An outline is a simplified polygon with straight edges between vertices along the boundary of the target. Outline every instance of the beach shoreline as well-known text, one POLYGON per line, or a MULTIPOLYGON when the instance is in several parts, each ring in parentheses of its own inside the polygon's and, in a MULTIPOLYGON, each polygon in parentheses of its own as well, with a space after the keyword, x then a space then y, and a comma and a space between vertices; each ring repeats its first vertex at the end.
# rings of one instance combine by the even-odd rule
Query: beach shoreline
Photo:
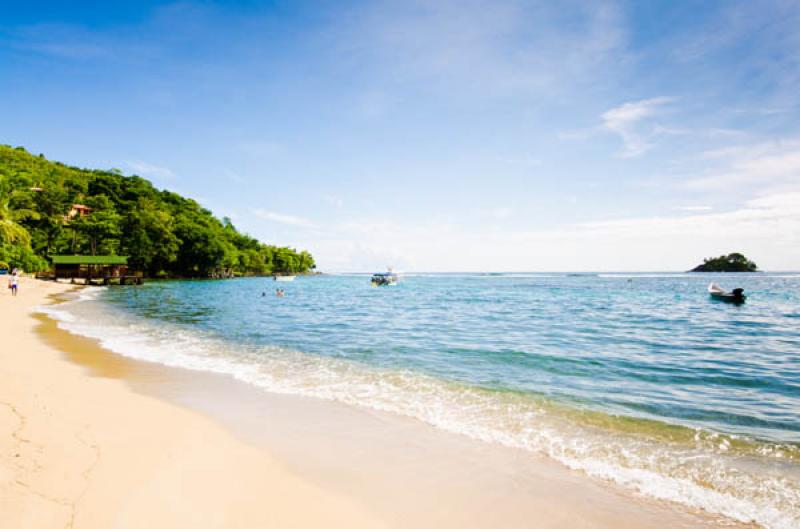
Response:
POLYGON ((103 349, 94 340, 71 335, 46 316, 30 314, 32 308, 70 290, 70 286, 24 280, 19 299, 0 294, 2 329, 8 347, 0 362, 0 402, 5 403, 0 427, 5 439, 0 456, 0 508, 13 527, 255 527, 488 527, 529 527, 533 518, 539 527, 713 527, 719 519, 669 503, 639 498, 526 452, 489 445, 437 430, 414 420, 305 397, 269 394, 223 376, 167 367, 122 357, 103 349))
POLYGON ((71 287, 24 279, 18 297, 0 294, 1 327, 4 344, 0 367, 0 526, 18 529, 68 527, 72 528, 205 527, 380 527, 384 524, 351 499, 300 480, 265 452, 241 442, 206 417, 164 401, 134 393, 117 379, 89 376, 83 367, 65 360, 60 351, 46 345, 34 331, 38 323, 31 315, 32 308, 48 302, 47 296, 66 292, 71 287))

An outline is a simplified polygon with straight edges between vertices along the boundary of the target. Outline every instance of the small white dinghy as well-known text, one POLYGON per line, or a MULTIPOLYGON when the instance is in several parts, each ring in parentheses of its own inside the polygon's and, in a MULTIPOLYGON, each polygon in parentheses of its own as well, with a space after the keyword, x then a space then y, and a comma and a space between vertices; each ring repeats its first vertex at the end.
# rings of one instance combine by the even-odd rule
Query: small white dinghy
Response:
POLYGON ((287 282, 295 280, 296 276, 294 275, 274 275, 274 281, 283 282, 287 282))
POLYGON ((717 284, 712 282, 708 287, 708 291, 711 297, 717 300, 734 303, 742 303, 745 301, 746 297, 742 288, 736 288, 729 292, 725 290, 717 284))

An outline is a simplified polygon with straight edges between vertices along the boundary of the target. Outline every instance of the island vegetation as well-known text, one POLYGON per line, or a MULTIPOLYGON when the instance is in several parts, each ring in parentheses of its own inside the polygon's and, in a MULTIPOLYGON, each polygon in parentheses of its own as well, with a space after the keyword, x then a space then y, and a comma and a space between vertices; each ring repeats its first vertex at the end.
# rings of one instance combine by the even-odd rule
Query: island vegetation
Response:
POLYGON ((748 259, 741 253, 730 253, 730 254, 712 258, 706 258, 702 264, 689 271, 691 272, 754 272, 758 270, 757 265, 752 261, 748 259))
POLYGON ((31 154, 23 148, 0 145, 0 262, 29 271, 49 269, 49 256, 64 254, 104 255, 128 255, 130 267, 152 277, 214 277, 238 275, 264 275, 278 273, 306 273, 316 268, 310 252, 266 244, 237 230, 229 218, 219 219, 195 201, 170 191, 157 189, 146 179, 139 176, 125 176, 118 170, 91 170, 72 167, 31 154))

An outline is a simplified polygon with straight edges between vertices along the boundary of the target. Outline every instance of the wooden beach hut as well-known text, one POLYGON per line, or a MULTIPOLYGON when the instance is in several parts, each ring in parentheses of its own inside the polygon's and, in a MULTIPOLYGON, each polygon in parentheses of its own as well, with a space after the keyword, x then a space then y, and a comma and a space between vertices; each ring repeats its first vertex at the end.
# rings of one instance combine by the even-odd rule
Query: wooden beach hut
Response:
POLYGON ((53 270, 53 280, 68 279, 73 282, 81 280, 88 285, 96 280, 108 285, 114 282, 121 284, 128 282, 134 284, 141 284, 142 280, 141 274, 133 274, 129 272, 127 265, 128 257, 112 255, 98 256, 72 255, 58 255, 52 256, 53 270))

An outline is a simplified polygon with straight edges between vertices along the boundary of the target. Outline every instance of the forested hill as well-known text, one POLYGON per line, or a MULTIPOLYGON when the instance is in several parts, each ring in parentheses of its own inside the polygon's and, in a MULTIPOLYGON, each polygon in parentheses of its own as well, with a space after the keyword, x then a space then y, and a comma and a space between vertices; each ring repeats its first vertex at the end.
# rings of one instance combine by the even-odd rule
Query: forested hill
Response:
POLYGON ((90 170, 71 167, 30 154, 23 148, 0 145, 0 261, 29 272, 48 268, 48 256, 65 254, 106 255, 129 255, 129 266, 152 277, 205 277, 221 275, 251 275, 277 273, 301 273, 316 268, 309 252, 268 245, 237 231, 228 218, 219 220, 195 201, 169 191, 158 190, 147 180, 138 176, 125 176, 116 170, 90 170))

